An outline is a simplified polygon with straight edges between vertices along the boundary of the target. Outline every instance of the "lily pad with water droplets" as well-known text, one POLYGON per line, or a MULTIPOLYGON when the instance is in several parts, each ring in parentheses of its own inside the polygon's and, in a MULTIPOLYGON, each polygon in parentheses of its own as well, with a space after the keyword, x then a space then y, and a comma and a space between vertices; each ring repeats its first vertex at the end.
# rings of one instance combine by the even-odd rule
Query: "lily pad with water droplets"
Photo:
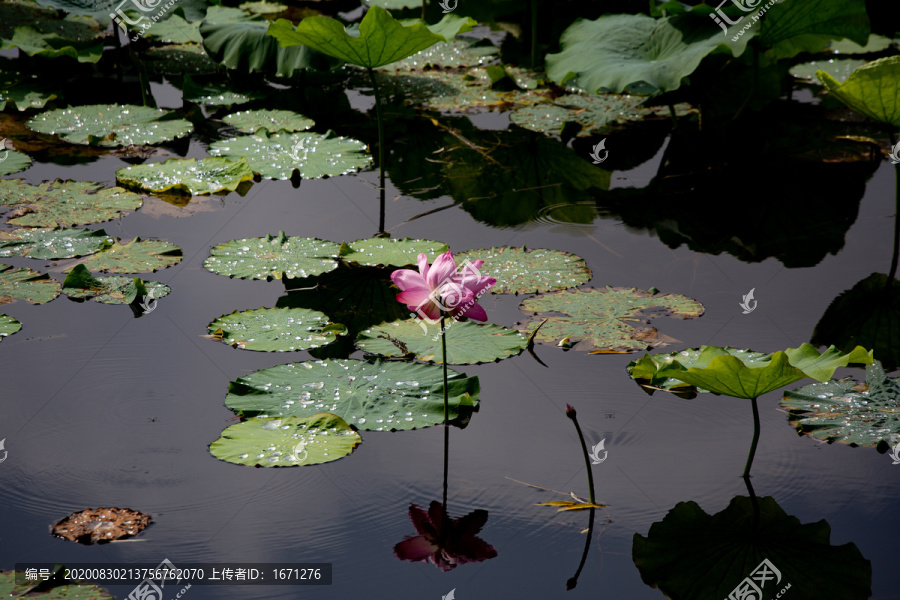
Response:
POLYGON ((237 348, 250 350, 276 352, 306 350, 326 345, 334 341, 338 335, 346 335, 346 329, 343 325, 331 323, 327 315, 318 311, 301 308, 262 308, 224 315, 209 323, 208 329, 213 338, 218 339, 237 348))
POLYGON ((17 268, 0 263, 0 305, 12 302, 16 299, 24 299, 35 304, 43 304, 56 298, 60 292, 60 284, 48 275, 26 268, 17 268))
POLYGON ((210 106, 228 106, 247 103, 253 100, 264 98, 266 94, 260 90, 243 90, 228 82, 215 81, 204 83, 197 83, 187 74, 184 79, 183 92, 183 99, 188 102, 210 106))
POLYGON ((366 145, 357 140, 340 136, 280 131, 271 135, 263 130, 256 133, 215 142, 209 145, 209 154, 236 159, 245 156, 254 172, 264 177, 275 179, 290 179, 296 169, 302 179, 312 179, 353 173, 369 165, 372 160, 366 151, 366 145))
POLYGON ((582 257, 562 251, 546 249, 533 249, 510 247, 493 248, 473 250, 460 253, 455 257, 458 264, 465 260, 484 260, 484 264, 479 270, 480 275, 495 278, 497 283, 490 289, 491 293, 530 293, 575 287, 588 282, 592 276, 582 257))
POLYGON ((101 303, 118 305, 123 304, 130 304, 137 300, 144 298, 148 300, 161 298, 169 294, 171 290, 170 286, 154 281, 145 281, 135 277, 117 276, 100 277, 94 278, 85 266, 78 264, 70 271, 63 284, 62 292, 71 298, 88 299, 93 299, 101 303))
POLYGON ((145 241, 137 237, 126 244, 122 244, 118 241, 112 246, 81 261, 90 271, 127 273, 154 272, 160 269, 169 267, 181 261, 183 257, 180 248, 166 241, 150 240, 145 241))
MULTIPOLYGON (((0 172, 0 176, 8 175, 26 170, 32 165, 32 160, 25 154, 12 150, 5 149, 1 143, 0 146, 0 172)), ((2 97, 3 92, 0 90, 0 97, 2 97)), ((0 107, 1 112, 3 107, 0 107)))
POLYGON ((595 353, 626 353, 664 345, 674 340, 661 336, 655 328, 638 326, 639 321, 649 322, 650 318, 665 315, 686 319, 700 317, 706 309, 698 302, 682 295, 653 293, 631 288, 613 288, 608 286, 604 289, 591 288, 550 293, 526 299, 519 305, 522 311, 540 313, 563 313, 563 316, 536 317, 516 328, 530 334, 546 319, 533 339, 547 344, 591 350, 595 353))
POLYGON ((218 157, 209 157, 202 159, 170 159, 163 162, 124 167, 116 171, 117 181, 128 187, 151 192, 181 192, 196 195, 233 191, 244 181, 253 180, 253 173, 245 159, 235 161, 218 157))
POLYGON ((174 113, 159 109, 144 106, 128 105, 89 105, 53 110, 38 114, 27 122, 27 126, 34 131, 58 136, 64 141, 75 144, 96 145, 108 147, 155 144, 173 140, 190 134, 193 129, 191 123, 183 119, 173 118, 174 113))
POLYGON ((780 404, 790 411, 789 420, 800 433, 831 442, 837 442, 860 446, 874 447, 882 440, 892 446, 900 437, 900 380, 888 378, 880 362, 876 361, 866 367, 866 380, 864 384, 852 379, 832 380, 808 385, 795 390, 785 392, 780 404))
POLYGON ((276 236, 268 235, 263 238, 246 238, 230 241, 213 247, 208 258, 202 263, 205 269, 218 274, 245 279, 261 279, 268 280, 281 278, 283 274, 289 278, 317 275, 333 270, 337 267, 336 257, 341 247, 336 243, 307 237, 289 237, 282 231, 276 236))
MULTIPOLYGON (((359 429, 380 431, 416 429, 443 423, 443 369, 438 366, 396 361, 367 361, 348 359, 334 359, 284 364, 250 373, 230 383, 225 403, 228 407, 245 415, 264 415, 270 417, 308 417, 323 411, 338 415, 359 429)), ((470 376, 448 370, 449 418, 467 420, 478 403, 479 385, 477 376, 470 376)))
POLYGON ((448 251, 449 247, 445 243, 427 240, 404 238, 400 239, 386 238, 370 238, 352 242, 342 247, 341 258, 348 262, 353 262, 366 266, 399 266, 416 265, 418 254, 423 253, 428 257, 429 264, 433 263, 436 257, 448 251))
POLYGON ((106 184, 84 181, 57 181, 31 185, 20 179, 0 180, 0 205, 14 206, 14 217, 9 219, 9 224, 32 227, 44 227, 67 226, 106 221, 122 216, 122 212, 128 210, 136 210, 142 206, 142 200, 138 195, 118 187, 103 189, 106 184))
POLYGON ((260 109, 237 112, 223 117, 223 121, 233 126, 239 131, 246 133, 254 133, 261 129, 274 133, 279 131, 294 132, 308 130, 315 124, 313 120, 293 111, 260 109))
POLYGON ((868 62, 862 59, 848 58, 831 58, 829 59, 812 61, 795 65, 789 69, 790 74, 796 78, 820 85, 819 81, 816 77, 816 72, 820 70, 827 73, 833 77, 839 82, 844 82, 854 70, 868 62))
POLYGON ((260 467, 281 467, 302 466, 328 463, 349 455, 361 442, 361 437, 339 416, 325 412, 319 412, 309 417, 255 418, 230 426, 223 431, 221 437, 210 444, 210 453, 218 459, 240 465, 260 467))
MULTIPOLYGON (((447 364, 474 364, 496 361, 518 355, 527 347, 527 337, 514 330, 492 324, 477 324, 471 321, 458 322, 448 318, 445 323, 445 332, 448 357, 447 364)), ((382 324, 365 330, 358 335, 357 346, 366 352, 383 356, 404 356, 412 354, 419 360, 439 363, 443 362, 442 347, 439 324, 430 325, 419 319, 408 319, 382 324)))
POLYGON ((21 323, 15 319, 5 314, 0 314, 0 342, 5 337, 14 334, 19 331, 22 327, 21 323))
POLYGON ((112 245, 114 240, 101 229, 97 230, 79 229, 19 229, 10 233, 0 232, 0 257, 19 256, 26 256, 38 259, 58 259, 78 257, 96 253, 112 245))
POLYGON ((427 67, 455 68, 480 66, 497 58, 500 49, 495 46, 476 46, 477 40, 459 38, 455 38, 450 42, 440 42, 413 55, 380 68, 385 71, 419 71, 427 67))

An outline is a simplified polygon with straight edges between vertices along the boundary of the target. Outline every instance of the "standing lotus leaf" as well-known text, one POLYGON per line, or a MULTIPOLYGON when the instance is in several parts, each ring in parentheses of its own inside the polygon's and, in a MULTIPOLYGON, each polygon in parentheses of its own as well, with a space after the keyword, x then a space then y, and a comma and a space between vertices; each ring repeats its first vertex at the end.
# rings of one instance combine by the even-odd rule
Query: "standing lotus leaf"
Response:
POLYGON ((456 255, 457 261, 482 259, 486 263, 478 270, 482 275, 494 277, 497 281, 490 291, 494 293, 530 293, 575 287, 588 282, 592 276, 582 257, 562 251, 545 249, 532 249, 509 247, 472 250, 456 255))
POLYGON ((289 237, 282 231, 276 236, 268 235, 263 238, 246 238, 230 241, 213 247, 208 258, 202 263, 205 269, 218 274, 245 279, 279 279, 283 275, 290 278, 318 275, 335 269, 338 264, 335 259, 341 246, 333 242, 304 237, 289 237))

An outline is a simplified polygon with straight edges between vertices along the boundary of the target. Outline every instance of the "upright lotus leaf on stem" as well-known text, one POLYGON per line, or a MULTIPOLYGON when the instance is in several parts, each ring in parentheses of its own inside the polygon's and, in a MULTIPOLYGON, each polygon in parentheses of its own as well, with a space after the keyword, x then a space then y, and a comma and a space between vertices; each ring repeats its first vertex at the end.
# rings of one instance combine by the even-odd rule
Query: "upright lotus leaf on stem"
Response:
POLYGON ((900 56, 890 56, 869 63, 858 68, 842 83, 823 70, 816 71, 816 75, 828 89, 831 94, 835 96, 849 107, 866 116, 880 122, 895 126, 900 126, 900 56))

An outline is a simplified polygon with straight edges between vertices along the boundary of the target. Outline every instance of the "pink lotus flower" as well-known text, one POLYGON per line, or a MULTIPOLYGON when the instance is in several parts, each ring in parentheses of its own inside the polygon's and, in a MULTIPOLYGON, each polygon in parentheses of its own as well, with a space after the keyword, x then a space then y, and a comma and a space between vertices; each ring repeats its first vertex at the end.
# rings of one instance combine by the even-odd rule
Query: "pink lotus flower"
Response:
POLYGON ((478 298, 489 290, 496 282, 495 278, 481 276, 478 270, 483 264, 483 260, 467 261, 458 269, 452 254, 449 250, 436 258, 433 264, 429 266, 426 254, 418 254, 418 271, 407 269, 395 270, 391 275, 392 280, 402 291, 395 298, 423 318, 433 323, 439 320, 442 313, 450 314, 455 320, 464 321, 469 318, 480 321, 487 321, 487 313, 477 302, 478 298))
POLYGON ((496 550, 476 535, 486 523, 488 515, 487 511, 479 509, 465 516, 452 520, 440 502, 432 501, 427 512, 422 508, 414 504, 410 505, 409 516, 419 536, 408 536, 394 547, 395 556, 403 560, 418 562, 430 562, 443 571, 450 571, 459 564, 483 561, 497 556, 496 550))

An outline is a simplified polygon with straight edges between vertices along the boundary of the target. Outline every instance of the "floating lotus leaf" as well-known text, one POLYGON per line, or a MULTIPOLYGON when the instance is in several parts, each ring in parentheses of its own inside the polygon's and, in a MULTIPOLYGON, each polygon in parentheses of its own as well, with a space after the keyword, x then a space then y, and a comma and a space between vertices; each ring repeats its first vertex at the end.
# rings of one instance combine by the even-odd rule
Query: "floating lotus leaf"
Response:
POLYGON ((873 61, 857 69, 842 83, 825 71, 818 71, 816 75, 828 89, 831 94, 835 96, 851 108, 872 119, 895 126, 900 126, 900 56, 891 56, 873 61))
POLYGON ((160 47, 151 47, 142 54, 142 60, 149 73, 157 73, 179 75, 193 74, 197 75, 214 73, 222 69, 206 53, 202 46, 195 44, 170 44, 160 47))
POLYGON ((849 39, 843 39, 830 42, 828 46, 828 52, 835 54, 855 55, 862 54, 877 53, 889 49, 896 41, 877 34, 870 34, 867 43, 863 46, 849 39))
POLYGON ((8 205, 16 208, 15 214, 22 215, 9 219, 9 224, 33 227, 44 227, 65 226, 106 221, 122 216, 122 210, 137 210, 143 204, 140 196, 118 187, 103 189, 105 184, 83 181, 57 181, 31 185, 20 179, 0 180, 0 205, 8 205))
MULTIPOLYGON (((309 417, 323 410, 338 415, 359 429, 380 431, 413 429, 432 426, 443 422, 443 367, 398 361, 377 361, 373 363, 349 359, 331 360, 291 363, 257 371, 231 382, 225 402, 228 407, 245 415, 261 415, 271 417, 309 417)), ((467 418, 478 403, 479 379, 449 370, 448 375, 449 419, 467 418)))
MULTIPOLYGON (((613 288, 608 286, 604 289, 589 289, 555 292, 526 299, 520 305, 520 309, 527 312, 544 313, 562 313, 566 316, 549 316, 536 334, 534 339, 543 343, 579 349, 593 349, 594 353, 626 353, 669 344, 673 340, 659 335, 655 328, 643 327, 631 324, 641 320, 648 322, 652 318, 664 315, 684 319, 700 317, 706 309, 698 301, 676 294, 655 294, 633 288, 613 288)), ((516 328, 530 334, 544 321, 544 317, 536 317, 516 328)))
POLYGON ((290 133, 282 131, 270 135, 263 130, 254 134, 241 136, 211 143, 208 150, 210 154, 235 159, 246 157, 253 171, 264 177, 275 179, 290 179, 296 169, 304 180, 353 173, 369 165, 372 160, 366 149, 366 145, 357 140, 340 136, 311 133, 290 133))
POLYGON ((499 54, 499 48, 492 46, 476 46, 477 40, 456 38, 449 42, 438 42, 432 46, 402 60, 393 63, 380 68, 386 71, 419 71, 427 67, 457 68, 479 66, 496 59, 499 54))
POLYGON ((184 79, 183 96, 184 101, 211 106, 228 106, 245 103, 264 98, 267 94, 260 90, 251 90, 236 88, 234 84, 227 82, 216 81, 204 83, 197 83, 187 74, 184 79))
POLYGON ((708 366, 711 360, 717 356, 728 354, 736 357, 745 364, 749 365, 762 360, 767 361, 771 358, 767 354, 744 349, 738 349, 727 347, 703 346, 699 349, 691 348, 670 354, 658 353, 652 355, 646 354, 638 360, 629 362, 626 368, 630 376, 651 393, 656 389, 675 392, 690 392, 694 391, 705 393, 710 391, 702 388, 696 388, 692 385, 676 379, 660 376, 658 372, 676 361, 686 368, 702 368, 708 366))
POLYGON ((103 588, 90 584, 54 585, 45 590, 47 582, 40 578, 36 581, 27 580, 28 575, 24 572, 11 571, 7 572, 0 571, 0 597, 6 598, 17 597, 27 598, 35 600, 114 600, 113 596, 103 588), (16 585, 17 578, 20 582, 24 579, 27 583, 16 585))
POLYGON ((241 132, 254 133, 260 129, 273 133, 283 130, 289 132, 308 130, 315 124, 313 120, 298 113, 286 110, 273 110, 262 109, 258 110, 251 110, 234 113, 223 117, 223 121, 231 125, 241 132))
POLYGON ((798 64, 790 68, 790 74, 796 78, 805 80, 814 83, 819 83, 816 77, 816 73, 820 70, 829 74, 839 82, 844 82, 854 70, 867 63, 865 60, 852 58, 832 58, 825 60, 819 60, 798 64))
POLYGON ((151 520, 150 516, 128 508, 105 508, 101 507, 96 509, 87 509, 72 514, 55 524, 52 529, 53 535, 72 541, 84 544, 100 543, 129 538, 138 534, 150 524, 151 520))
MULTIPOLYGON (((31 159, 25 154, 12 150, 5 150, 0 143, 0 172, 0 176, 16 173, 28 169, 32 164, 31 159)), ((2 198, 0 198, 0 203, 3 203, 2 198)))
POLYGON ((209 257, 202 263, 205 269, 218 274, 245 279, 278 279, 283 275, 290 278, 318 275, 332 270, 337 267, 336 257, 340 248, 339 244, 314 238, 298 237, 289 237, 282 231, 276 236, 268 235, 264 238, 246 238, 230 241, 212 248, 209 257))
POLYGON ((13 334, 19 331, 22 326, 20 322, 13 318, 5 314, 0 314, 0 342, 5 337, 13 334))
POLYGON ((10 84, 8 88, 0 84, 0 111, 5 110, 8 104, 14 106, 20 111, 24 111, 31 108, 43 108, 49 101, 58 98, 57 94, 52 92, 46 91, 42 83, 35 81, 22 81, 15 84, 10 84))
POLYGON ((75 144, 98 145, 107 147, 154 144, 169 141, 188 135, 194 127, 186 120, 172 117, 175 113, 145 106, 125 105, 89 105, 64 109, 57 109, 38 114, 26 123, 29 128, 40 133, 58 135, 64 141, 75 144))
MULTIPOLYGON (((496 361, 517 355, 527 346, 527 337, 514 330, 492 324, 477 324, 471 321, 458 322, 448 318, 445 323, 447 340, 447 364, 472 364, 496 361)), ((362 331, 357 338, 357 346, 366 352, 383 356, 406 356, 412 354, 419 360, 442 363, 442 343, 439 336, 440 324, 429 325, 420 319, 408 319, 383 324, 362 331)))
POLYGON ((26 268, 17 268, 0 263, 0 304, 10 303, 16 299, 24 299, 35 304, 43 304, 56 298, 60 292, 60 284, 48 275, 26 268))
POLYGON ((491 293, 534 293, 548 290, 569 288, 584 284, 590 280, 591 272, 581 257, 563 251, 544 249, 532 249, 509 247, 500 247, 467 251, 456 255, 457 263, 467 260, 484 260, 484 264, 479 270, 482 276, 495 277, 496 283, 491 289, 491 293))
POLYGON ((395 10, 400 9, 417 8, 421 7, 421 0, 363 0, 363 4, 367 6, 378 6, 387 9, 395 10))
POLYGON ((401 239, 385 238, 370 238, 353 242, 341 248, 341 258, 346 261, 369 266, 401 266, 413 265, 417 263, 418 254, 425 253, 430 265, 437 256, 448 251, 449 247, 445 243, 427 240, 405 238, 401 239))
POLYGON ((174 265, 181 261, 183 257, 181 248, 165 241, 149 240, 143 241, 138 236, 126 244, 120 244, 118 238, 114 245, 81 261, 89 270, 94 271, 128 273, 151 272, 174 265))
POLYGON ((343 325, 331 323, 327 315, 317 311, 300 308, 260 308, 221 316, 207 326, 213 337, 240 349, 275 352, 306 350, 326 345, 334 341, 338 335, 346 335, 346 329, 343 325))
POLYGON ((0 257, 19 256, 26 256, 38 259, 58 259, 78 257, 96 253, 112 245, 114 240, 101 229, 97 230, 77 229, 19 229, 10 233, 0 232, 0 257))
POLYGON ((93 299, 99 302, 109 304, 130 304, 142 298, 151 299, 161 298, 169 294, 171 288, 164 284, 153 281, 145 281, 138 278, 119 276, 99 277, 95 279, 84 265, 78 264, 70 271, 63 284, 62 292, 72 298, 93 299))
POLYGON ((866 381, 863 385, 852 379, 832 380, 808 385, 795 390, 785 392, 781 405, 788 409, 790 423, 796 427, 798 432, 831 442, 838 442, 859 446, 875 447, 881 439, 889 443, 900 434, 900 384, 897 379, 888 378, 880 362, 876 360, 866 367, 866 381))
POLYGON ((218 459, 236 464, 260 467, 287 467, 328 463, 349 455, 361 442, 361 437, 339 416, 324 412, 319 412, 309 417, 255 418, 230 426, 223 431, 221 437, 210 444, 210 453, 218 459))
POLYGON ((720 600, 724 598, 773 599, 788 586, 782 597, 797 600, 813 600, 823 595, 844 600, 864 600, 871 595, 872 565, 852 542, 837 547, 830 544, 830 527, 825 520, 802 525, 797 518, 785 513, 772 497, 751 498, 737 495, 722 512, 709 516, 693 501, 679 503, 660 521, 652 524, 646 537, 636 533, 633 539, 633 559, 644 583, 655 588, 672 600, 720 600), (755 573, 753 584, 760 585, 764 595, 759 596, 744 581, 755 573), (758 570, 765 560, 779 572, 777 576, 770 568, 764 578, 758 570), (741 584, 749 595, 736 591, 741 584))
POLYGON ((253 180, 253 173, 245 158, 235 161, 218 157, 209 157, 202 159, 170 159, 160 163, 154 163, 124 167, 116 171, 117 181, 126 186, 150 192, 183 192, 194 195, 233 191, 244 181, 253 180))

